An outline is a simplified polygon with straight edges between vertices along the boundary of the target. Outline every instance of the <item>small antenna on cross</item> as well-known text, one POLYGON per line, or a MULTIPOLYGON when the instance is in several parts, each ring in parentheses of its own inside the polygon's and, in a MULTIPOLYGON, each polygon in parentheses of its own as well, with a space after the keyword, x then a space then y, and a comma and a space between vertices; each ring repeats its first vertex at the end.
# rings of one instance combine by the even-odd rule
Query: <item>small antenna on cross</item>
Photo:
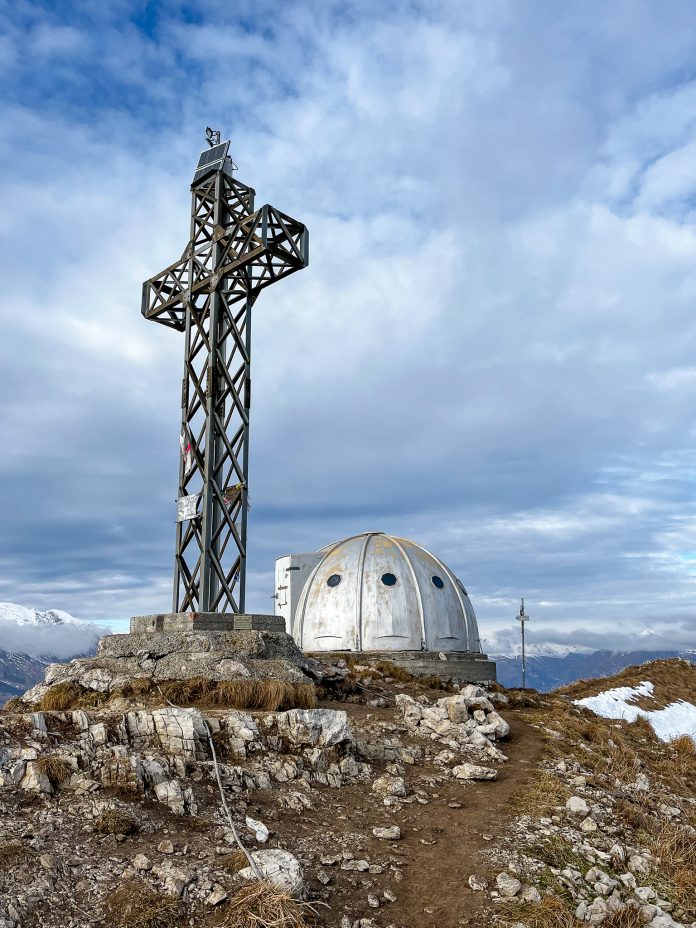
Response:
POLYGON ((221 140, 221 134, 219 130, 214 130, 207 126, 205 132, 206 140, 211 148, 220 144, 221 140))

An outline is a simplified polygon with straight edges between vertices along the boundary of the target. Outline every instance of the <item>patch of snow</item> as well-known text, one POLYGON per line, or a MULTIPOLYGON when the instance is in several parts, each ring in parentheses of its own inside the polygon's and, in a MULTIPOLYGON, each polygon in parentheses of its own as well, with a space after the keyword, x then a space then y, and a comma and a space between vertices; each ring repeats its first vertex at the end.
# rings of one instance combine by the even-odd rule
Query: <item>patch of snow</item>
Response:
POLYGON ((599 716, 610 719, 622 719, 630 723, 635 722, 638 717, 647 719, 660 740, 667 742, 685 734, 696 738, 696 706, 684 700, 680 700, 661 709, 645 710, 635 705, 633 701, 640 697, 653 698, 654 685, 648 681, 643 681, 635 687, 619 687, 608 690, 595 696, 573 701, 575 704, 587 708, 599 716))

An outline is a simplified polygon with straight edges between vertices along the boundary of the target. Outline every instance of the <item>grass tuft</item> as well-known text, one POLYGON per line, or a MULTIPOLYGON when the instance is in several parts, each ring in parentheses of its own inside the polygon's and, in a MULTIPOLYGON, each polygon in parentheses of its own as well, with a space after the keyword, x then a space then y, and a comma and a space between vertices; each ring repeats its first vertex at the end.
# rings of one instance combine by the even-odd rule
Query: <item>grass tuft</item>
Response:
POLYGON ((221 866, 232 873, 235 873, 249 865, 248 859, 242 850, 237 849, 218 860, 221 866))
POLYGON ((315 915, 315 910, 307 903, 299 903, 288 894, 267 881, 255 881, 244 886, 227 902, 218 909, 214 923, 221 928, 308 928, 307 914, 315 915))
POLYGON ((627 905, 620 909, 611 911, 607 916, 602 923, 603 928, 643 928, 644 923, 638 906, 627 905))
POLYGON ((563 898, 552 895, 542 897, 540 904, 534 904, 516 906, 505 921, 507 926, 522 923, 529 928, 577 928, 586 924, 574 916, 574 904, 563 898))
POLYGON ((278 711, 294 708, 311 709, 317 706, 316 688, 310 683, 289 683, 272 679, 250 679, 218 682, 199 677, 181 681, 166 681, 160 685, 162 694, 173 703, 184 706, 200 706, 271 711, 278 711))
POLYGON ((648 845, 660 863, 660 872, 669 885, 673 897, 687 912, 687 920, 696 920, 696 830, 687 824, 677 823, 662 823, 648 837, 648 845))
POLYGON ((165 681, 158 686, 148 679, 136 678, 109 694, 88 689, 74 682, 63 682, 50 687, 36 708, 45 711, 61 711, 80 708, 95 708, 117 699, 142 699, 149 696, 158 706, 163 704, 162 696, 178 705, 214 708, 255 709, 269 711, 276 711, 294 708, 315 708, 317 704, 317 693, 314 684, 301 682, 289 683, 272 679, 247 679, 231 681, 213 681, 199 676, 181 681, 175 680, 165 681))
POLYGON ((155 892, 150 886, 139 880, 129 880, 119 885, 117 889, 108 896, 104 906, 107 925, 117 928, 177 928, 181 923, 181 909, 179 901, 155 892))
POLYGON ((537 777, 526 783, 524 788, 513 797, 513 810, 518 813, 539 816, 553 814, 559 806, 564 806, 571 793, 569 787, 558 777, 547 771, 541 771, 537 777))
POLYGON ((46 776, 53 788, 57 788, 70 777, 73 771, 69 764, 63 758, 53 755, 46 755, 39 758, 35 761, 35 765, 38 771, 46 776))
POLYGON ((108 834, 129 835, 135 833, 138 829, 138 825, 134 816, 129 812, 115 808, 111 808, 102 812, 95 823, 95 827, 98 832, 104 834, 108 834))
POLYGON ((86 688, 72 681, 66 681, 51 686, 38 703, 38 709, 42 711, 63 711, 78 708, 95 708, 105 703, 108 697, 106 693, 86 688))
POLYGON ((15 712, 20 712, 27 711, 27 707, 19 697, 12 697, 6 701, 3 707, 4 711, 12 713, 15 712))

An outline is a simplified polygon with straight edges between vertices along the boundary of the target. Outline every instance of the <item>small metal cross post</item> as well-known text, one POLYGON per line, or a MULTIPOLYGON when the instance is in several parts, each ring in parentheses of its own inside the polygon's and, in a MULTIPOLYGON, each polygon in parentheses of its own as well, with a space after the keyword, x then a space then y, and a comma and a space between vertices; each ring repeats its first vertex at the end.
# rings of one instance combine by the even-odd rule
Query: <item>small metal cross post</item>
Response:
POLYGON ((146 318, 185 333, 180 466, 174 576, 173 611, 244 613, 247 543, 251 333, 251 310, 261 289, 308 265, 308 233, 306 227, 268 204, 254 210, 254 190, 233 178, 234 165, 228 154, 230 141, 219 142, 219 131, 205 130, 209 147, 201 153, 191 187, 192 197, 190 240, 180 259, 143 284, 142 313, 146 318))
POLYGON ((529 620, 529 616, 525 613, 524 598, 522 598, 518 617, 521 627, 521 640, 522 650, 521 654, 522 658, 522 688, 526 689, 526 667, 525 644, 525 623, 529 620))

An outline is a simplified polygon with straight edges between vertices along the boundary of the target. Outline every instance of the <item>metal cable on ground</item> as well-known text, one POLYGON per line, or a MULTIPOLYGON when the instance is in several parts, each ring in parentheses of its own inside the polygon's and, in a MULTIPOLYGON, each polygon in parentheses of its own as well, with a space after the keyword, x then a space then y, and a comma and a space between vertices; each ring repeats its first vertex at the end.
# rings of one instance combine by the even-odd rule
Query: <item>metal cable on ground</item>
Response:
MULTIPOLYGON (((218 763, 211 730, 206 719, 201 712, 200 716, 205 726, 209 741, 216 778, 221 800, 228 822, 231 831, 238 846, 245 856, 257 879, 261 882, 264 878, 252 855, 242 843, 236 828, 233 822, 230 811, 227 804, 220 776, 218 763)), ((184 707, 178 706, 171 702, 165 695, 158 684, 156 684, 161 696, 169 706, 178 710, 185 711, 197 711, 192 707, 184 707)))

